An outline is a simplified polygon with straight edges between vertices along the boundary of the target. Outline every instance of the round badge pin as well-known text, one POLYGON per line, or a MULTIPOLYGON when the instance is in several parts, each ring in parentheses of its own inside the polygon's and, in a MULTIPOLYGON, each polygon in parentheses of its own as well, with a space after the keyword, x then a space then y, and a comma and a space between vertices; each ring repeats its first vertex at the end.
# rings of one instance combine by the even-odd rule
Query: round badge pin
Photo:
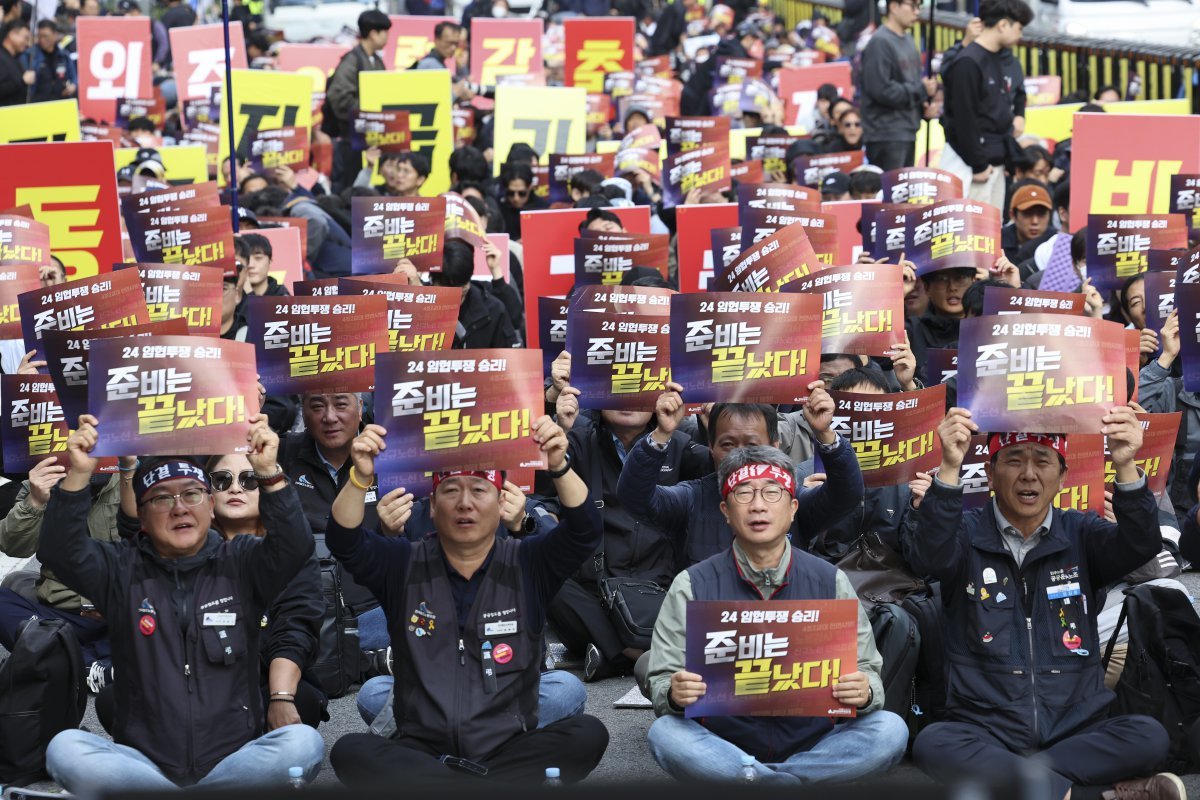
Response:
POLYGON ((495 662, 499 664, 507 664, 513 657, 514 653, 512 647, 505 643, 500 643, 493 649, 493 657, 495 662))
POLYGON ((145 636, 150 636, 156 631, 156 621, 153 615, 146 614, 141 617, 139 621, 139 631, 145 636))
POLYGON ((993 636, 990 632, 986 632, 982 637, 982 643, 989 643, 993 640, 993 636))

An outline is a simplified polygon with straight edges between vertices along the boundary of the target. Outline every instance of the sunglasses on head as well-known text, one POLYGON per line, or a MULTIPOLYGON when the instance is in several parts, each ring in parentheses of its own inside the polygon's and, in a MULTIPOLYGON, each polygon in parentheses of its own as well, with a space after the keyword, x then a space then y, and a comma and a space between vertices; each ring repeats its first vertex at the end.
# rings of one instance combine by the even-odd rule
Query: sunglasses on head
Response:
MULTIPOLYGON (((228 470, 219 470, 208 473, 213 490, 218 492, 227 491, 232 485, 234 474, 228 470)), ((259 483, 252 470, 246 470, 238 473, 238 482, 245 491, 254 491, 258 489, 259 483)))

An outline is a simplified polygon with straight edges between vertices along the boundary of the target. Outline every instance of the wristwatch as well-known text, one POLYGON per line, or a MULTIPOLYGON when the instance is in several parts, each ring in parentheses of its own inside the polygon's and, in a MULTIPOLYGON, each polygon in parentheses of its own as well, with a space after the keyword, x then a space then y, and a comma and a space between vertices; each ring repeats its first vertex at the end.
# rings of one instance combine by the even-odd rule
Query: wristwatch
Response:
POLYGON ((556 471, 554 470, 547 469, 548 476, 553 479, 557 479, 566 475, 571 470, 571 458, 568 452, 565 456, 563 465, 561 469, 556 471))
POLYGON ((277 465, 277 472, 271 475, 265 476, 254 473, 254 477, 258 482, 260 487, 269 487, 282 482, 286 480, 286 474, 282 468, 277 465))

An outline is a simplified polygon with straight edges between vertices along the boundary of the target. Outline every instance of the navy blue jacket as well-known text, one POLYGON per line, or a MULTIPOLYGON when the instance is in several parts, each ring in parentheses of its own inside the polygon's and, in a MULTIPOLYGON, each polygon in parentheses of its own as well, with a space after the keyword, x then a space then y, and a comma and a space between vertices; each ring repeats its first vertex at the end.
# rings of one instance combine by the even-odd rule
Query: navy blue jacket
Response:
MULTIPOLYGON (((700 562, 730 547, 733 540, 731 529, 720 510, 721 496, 716 473, 672 486, 658 486, 659 473, 667 454, 650 446, 643 437, 631 450, 623 468, 617 488, 618 497, 630 514, 657 525, 678 541, 685 540, 685 566, 700 562)), ((828 478, 821 486, 810 489, 800 488, 796 495, 799 505, 790 535, 793 545, 807 550, 809 538, 860 507, 864 496, 864 486, 857 459, 848 440, 841 438, 835 451, 821 454, 828 478)))
POLYGON ((1154 557, 1162 547, 1156 501, 1148 487, 1114 493, 1112 504, 1117 521, 1113 524, 1093 514, 1054 509, 1050 529, 1018 567, 999 532, 993 504, 963 514, 962 489, 935 481, 921 503, 916 527, 906 527, 906 552, 918 573, 932 575, 941 581, 945 616, 944 638, 947 663, 947 719, 980 725, 1016 753, 1042 749, 1104 718, 1114 693, 1105 688, 1096 620, 1109 585, 1154 557))

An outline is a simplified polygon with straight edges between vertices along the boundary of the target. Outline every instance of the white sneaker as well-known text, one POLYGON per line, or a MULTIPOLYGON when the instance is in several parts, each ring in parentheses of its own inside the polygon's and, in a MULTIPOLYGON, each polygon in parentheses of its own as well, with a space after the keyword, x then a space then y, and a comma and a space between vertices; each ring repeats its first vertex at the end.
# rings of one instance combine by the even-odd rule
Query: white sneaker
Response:
POLYGON ((87 676, 85 680, 87 687, 92 694, 98 694, 104 687, 112 682, 114 675, 112 666, 97 661, 92 663, 87 676))

